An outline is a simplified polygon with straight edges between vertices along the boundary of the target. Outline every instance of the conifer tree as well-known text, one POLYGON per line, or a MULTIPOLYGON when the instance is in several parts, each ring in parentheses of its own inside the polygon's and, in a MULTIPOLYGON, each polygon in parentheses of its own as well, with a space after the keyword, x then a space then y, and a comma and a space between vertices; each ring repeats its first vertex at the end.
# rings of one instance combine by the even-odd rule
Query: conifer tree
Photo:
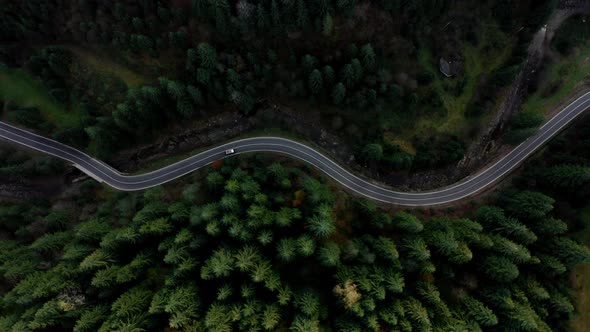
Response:
POLYGON ((351 60, 351 63, 353 71, 353 79, 354 83, 353 84, 357 82, 362 78, 363 74, 363 67, 359 59, 355 58, 351 60))
POLYGON ((366 160, 373 161, 378 161, 382 159, 383 157, 383 149, 381 145, 376 143, 370 143, 372 144, 367 144, 364 148, 362 152, 366 160))
POLYGON ((191 100, 194 104, 200 106, 204 104, 202 93, 199 88, 195 87, 191 85, 187 85, 186 89, 187 93, 191 100))
POLYGON ((522 191, 507 199, 508 204, 507 207, 507 211, 519 218, 528 219, 542 219, 548 212, 552 210, 555 200, 541 193, 529 191, 522 191))
POLYGON ((330 241, 324 243, 319 250, 319 257, 322 264, 329 267, 333 266, 337 266, 340 262, 340 247, 335 243, 330 241))
POLYGON ((302 256, 307 257, 311 256, 314 253, 315 249, 315 241, 310 236, 306 235, 301 235, 297 240, 298 251, 302 256))
POLYGON ((558 165, 550 168, 546 171, 546 175, 545 177, 548 181, 550 185, 556 188, 575 189, 578 187, 587 183, 590 181, 590 167, 586 167, 579 165, 558 165))
POLYGON ((256 24, 258 29, 261 30, 265 29, 267 25, 267 13, 264 7, 261 3, 259 3, 256 10, 256 24))
POLYGON ((320 302, 319 297, 314 291, 310 290, 304 290, 296 295, 295 300, 295 305, 304 313, 309 316, 313 316, 319 312, 320 306, 320 302))
POLYGON ((309 24, 309 15, 306 3, 304 0, 296 0, 297 2, 296 10, 297 10, 296 14, 296 18, 297 26, 301 29, 307 29, 309 24))
POLYGON ((479 266, 480 270, 493 280, 500 282, 508 282, 512 281, 518 277, 519 273, 518 267, 507 258, 501 256, 493 255, 489 255, 491 256, 484 257, 482 261, 479 266))
POLYGON ((167 302, 163 310, 170 315, 169 323, 171 328, 180 329, 188 327, 192 320, 199 318, 199 311, 198 311, 200 304, 197 288, 193 285, 189 284, 177 288, 170 292, 167 298, 167 302))
POLYGON ((98 268, 107 266, 111 263, 114 262, 110 256, 103 250, 98 249, 88 256, 81 262, 79 267, 82 271, 86 271, 98 268))
POLYGON ((231 324, 231 320, 232 316, 230 314, 230 308, 226 305, 221 304, 217 303, 213 303, 208 309, 204 320, 205 326, 209 331, 216 332, 227 332, 232 330, 231 324))
POLYGON ((590 261, 590 250, 588 247, 581 245, 575 241, 571 239, 563 237, 555 237, 550 240, 548 246, 552 254, 556 256, 564 263, 570 268, 576 265, 581 264, 588 264, 590 261))
POLYGON ((75 325, 73 329, 74 332, 89 332, 97 330, 98 325, 105 320, 108 309, 106 305, 98 305, 84 311, 77 320, 75 325))
POLYGON ((465 297, 462 302, 464 306, 469 317, 477 322, 479 325, 487 327, 494 326, 498 324, 498 319, 492 310, 488 308, 481 302, 470 296, 465 297))
POLYGON ((328 37, 332 34, 333 26, 333 21, 332 16, 328 13, 324 16, 322 24, 322 34, 327 37, 328 37))
POLYGON ((564 234, 568 229, 567 224, 561 220, 550 217, 533 224, 533 228, 535 232, 545 236, 558 235, 564 234))
POLYGON ((393 240, 386 237, 381 236, 372 239, 372 245, 378 255, 382 258, 387 260, 391 262, 395 262, 399 259, 399 254, 393 240))
POLYGON ((404 278, 400 272, 400 271, 396 270, 392 268, 389 268, 384 270, 383 276, 384 280, 383 281, 387 289, 388 290, 394 293, 401 293, 405 287, 405 283, 404 278))
POLYGON ((283 262, 288 262, 292 260, 296 257, 297 253, 297 248, 298 244, 295 239, 288 238, 284 238, 278 241, 277 248, 277 254, 280 260, 285 261, 283 262))
POLYGON ((273 304, 274 305, 267 305, 262 315, 262 325, 265 330, 274 330, 277 326, 279 323, 281 319, 280 309, 277 305, 273 304))
POLYGON ((205 271, 210 271, 214 277, 227 277, 234 268, 235 259, 230 250, 225 248, 220 248, 215 250, 209 259, 208 258, 202 269, 202 273, 205 271))
POLYGON ((323 80, 321 72, 317 69, 314 69, 311 73, 309 77, 309 87, 313 94, 317 94, 319 93, 323 86, 323 80))
POLYGON ((329 65, 327 65, 322 68, 322 75, 324 79, 324 82, 326 86, 331 86, 334 82, 335 78, 335 74, 334 69, 329 65))
POLYGON ((374 68, 375 64, 375 54, 373 49, 370 43, 364 45, 361 49, 361 57, 362 63, 364 67, 370 69, 374 68))
POLYGON ((217 55, 216 51, 210 44, 206 43, 200 43, 197 47, 197 56, 199 60, 199 64, 202 68, 211 69, 217 64, 217 55))
POLYGON ((314 56, 307 54, 305 55, 304 55, 302 59, 302 63, 301 63, 305 73, 310 74, 314 69, 317 65, 318 61, 314 56))
POLYGON ((514 308, 507 312, 508 320, 505 324, 507 328, 517 329, 523 331, 534 331, 538 330, 538 326, 537 321, 539 321, 539 318, 529 304, 515 302, 514 308))
POLYGON ((344 65, 341 75, 341 79, 344 83, 347 88, 351 88, 355 85, 357 78, 357 73, 353 64, 349 63, 349 64, 344 65))
POLYGON ((34 330, 46 329, 57 325, 60 320, 63 319, 64 312, 60 309, 56 299, 44 303, 35 313, 33 319, 28 326, 34 330))
POLYGON ((313 216, 308 220, 308 226, 311 232, 316 236, 322 238, 328 237, 334 233, 336 228, 333 221, 331 216, 324 216, 317 214, 313 216))
POLYGON ((339 82, 333 88, 331 96, 333 101, 333 103, 337 105, 342 103, 343 102, 346 95, 346 88, 343 83, 339 82))
POLYGON ((148 308, 151 302, 152 292, 140 286, 137 286, 125 292, 112 304, 111 309, 114 316, 120 319, 131 317, 135 315, 144 313, 148 308))
POLYGON ((404 231, 412 233, 418 233, 422 231, 424 227, 421 221, 416 217, 408 213, 404 212, 399 212, 394 216, 393 221, 393 225, 397 228, 404 231))
POLYGON ((418 262, 426 260, 430 258, 431 254, 423 238, 418 236, 408 236, 403 239, 403 248, 407 253, 409 258, 418 262))
POLYGON ((527 248, 523 246, 513 242, 499 235, 494 234, 490 236, 494 244, 492 249, 510 259, 514 262, 519 264, 528 262, 531 258, 531 254, 527 248))
POLYGON ((271 17, 272 28, 276 35, 282 31, 282 22, 281 15, 279 7, 277 0, 272 0, 271 3, 270 17, 271 17))
POLYGON ((69 232, 58 232, 56 233, 52 233, 46 234, 40 237, 31 244, 30 248, 38 252, 45 252, 45 253, 57 251, 57 250, 62 248, 67 241, 71 236, 69 232))
POLYGON ((422 303, 413 297, 409 297, 403 301, 404 311, 408 318, 421 330, 428 331, 432 329, 432 325, 427 311, 422 304, 422 303))

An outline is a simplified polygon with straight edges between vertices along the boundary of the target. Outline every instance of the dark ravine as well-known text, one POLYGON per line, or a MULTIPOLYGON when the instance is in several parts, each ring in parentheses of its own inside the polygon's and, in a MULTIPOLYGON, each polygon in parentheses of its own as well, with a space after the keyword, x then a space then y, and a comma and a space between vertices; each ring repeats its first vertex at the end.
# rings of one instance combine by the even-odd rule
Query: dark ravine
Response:
POLYGON ((278 137, 255 137, 238 140, 214 147, 173 164, 148 173, 130 176, 125 175, 103 162, 95 159, 71 147, 2 122, 0 122, 0 137, 4 139, 54 156, 69 162, 96 180, 119 190, 128 191, 142 190, 166 183, 225 157, 225 150, 234 149, 236 154, 247 153, 276 153, 290 156, 308 163, 319 169, 342 185, 355 193, 377 201, 404 206, 432 206, 450 203, 475 194, 490 187, 523 163, 525 159, 541 147, 590 107, 590 92, 588 92, 564 108, 541 127, 536 135, 526 140, 497 162, 484 170, 451 186, 436 190, 417 193, 393 191, 382 185, 373 183, 359 178, 320 152, 308 146, 292 140, 278 137))

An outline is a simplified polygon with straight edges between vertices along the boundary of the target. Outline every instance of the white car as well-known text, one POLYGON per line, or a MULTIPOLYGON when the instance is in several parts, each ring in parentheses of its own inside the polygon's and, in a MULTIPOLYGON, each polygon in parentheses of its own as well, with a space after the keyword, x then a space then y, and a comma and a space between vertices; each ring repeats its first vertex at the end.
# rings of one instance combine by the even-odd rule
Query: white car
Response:
POLYGON ((229 149, 225 151, 225 155, 227 156, 228 155, 234 154, 235 152, 235 150, 233 149, 229 149))

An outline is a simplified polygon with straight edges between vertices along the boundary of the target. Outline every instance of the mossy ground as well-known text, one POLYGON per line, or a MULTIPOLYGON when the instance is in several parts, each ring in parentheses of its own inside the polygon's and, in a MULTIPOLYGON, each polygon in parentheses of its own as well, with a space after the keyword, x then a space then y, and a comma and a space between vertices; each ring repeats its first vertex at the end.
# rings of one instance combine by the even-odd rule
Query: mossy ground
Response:
POLYGON ((31 107, 39 109, 44 119, 58 128, 75 126, 79 123, 81 115, 74 106, 70 111, 63 105, 56 101, 43 84, 31 77, 21 69, 16 69, 0 68, 0 99, 20 107, 31 107))

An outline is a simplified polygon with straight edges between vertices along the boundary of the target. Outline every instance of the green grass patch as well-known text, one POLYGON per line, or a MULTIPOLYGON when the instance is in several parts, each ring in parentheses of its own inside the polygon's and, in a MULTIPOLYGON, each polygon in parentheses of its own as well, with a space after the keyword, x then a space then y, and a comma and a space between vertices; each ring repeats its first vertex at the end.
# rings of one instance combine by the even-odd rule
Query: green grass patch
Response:
POLYGON ((0 98, 20 107, 33 107, 39 109, 43 118, 48 122, 58 127, 73 127, 78 125, 81 117, 80 113, 73 110, 69 113, 64 106, 57 102, 42 83, 34 79, 20 69, 0 68, 0 98))
POLYGON ((572 331, 577 332, 585 332, 590 330, 590 265, 582 265, 575 268, 572 272, 572 278, 574 285, 573 284, 577 300, 576 307, 578 314, 574 316, 571 322, 572 331))
POLYGON ((91 52, 87 51, 87 50, 75 47, 68 47, 68 49, 74 53, 80 61, 94 72, 96 73, 110 75, 117 77, 123 81, 128 87, 137 87, 151 80, 149 78, 131 69, 124 65, 117 62, 110 56, 99 50, 91 52))
POLYGON ((563 100, 573 93, 579 84, 590 77, 590 40, 580 47, 578 52, 569 56, 560 59, 548 65, 545 71, 545 76, 544 81, 548 83, 539 87, 535 92, 529 95, 523 106, 523 110, 535 112, 542 115, 546 115, 549 111, 557 106, 559 102, 563 100), (553 88, 557 89, 552 94, 548 95, 546 91, 553 88))
POLYGON ((417 122, 415 128, 419 130, 428 130, 435 129, 440 132, 456 134, 468 124, 469 120, 465 116, 465 112, 469 103, 476 94, 481 76, 489 74, 501 66, 510 56, 515 42, 494 27, 489 27, 482 33, 482 39, 478 46, 464 43, 461 48, 461 53, 464 59, 464 67, 463 74, 457 77, 449 78, 443 76, 438 70, 438 58, 433 55, 429 49, 425 48, 418 51, 418 60, 421 65, 435 76, 432 86, 442 102, 445 112, 431 112, 435 115, 421 117, 417 122))

